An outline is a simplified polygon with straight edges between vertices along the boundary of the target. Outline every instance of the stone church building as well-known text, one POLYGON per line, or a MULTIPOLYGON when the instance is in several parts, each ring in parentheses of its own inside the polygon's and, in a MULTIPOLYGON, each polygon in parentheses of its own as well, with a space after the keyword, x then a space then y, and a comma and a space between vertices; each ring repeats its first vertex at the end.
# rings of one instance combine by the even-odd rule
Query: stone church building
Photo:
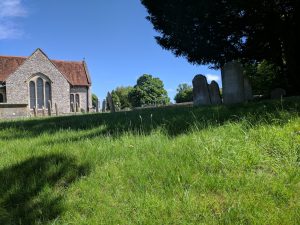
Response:
POLYGON ((47 56, 41 49, 37 49, 31 56, 27 57, 4 56, 0 56, 0 117, 25 116, 29 116, 33 114, 34 107, 39 114, 47 109, 50 104, 53 112, 56 104, 59 114, 67 114, 75 111, 77 105, 77 110, 88 112, 92 108, 91 89, 91 79, 85 61, 76 62, 70 61, 50 60, 47 56))

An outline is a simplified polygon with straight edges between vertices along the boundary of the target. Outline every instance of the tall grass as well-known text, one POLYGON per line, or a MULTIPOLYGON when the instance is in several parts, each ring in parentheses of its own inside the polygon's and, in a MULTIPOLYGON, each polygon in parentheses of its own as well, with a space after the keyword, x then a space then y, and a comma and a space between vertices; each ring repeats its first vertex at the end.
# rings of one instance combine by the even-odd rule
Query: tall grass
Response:
POLYGON ((0 224, 298 224, 300 219, 300 135, 299 98, 291 98, 283 101, 269 101, 228 107, 222 106, 217 107, 162 109, 151 109, 111 114, 94 114, 70 117, 61 117, 0 122, 0 224))

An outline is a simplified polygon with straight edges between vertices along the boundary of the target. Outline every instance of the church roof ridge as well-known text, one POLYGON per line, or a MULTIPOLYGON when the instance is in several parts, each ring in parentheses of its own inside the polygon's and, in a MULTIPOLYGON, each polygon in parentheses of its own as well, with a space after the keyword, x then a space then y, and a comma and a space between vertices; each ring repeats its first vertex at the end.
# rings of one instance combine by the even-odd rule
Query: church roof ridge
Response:
MULTIPOLYGON (((52 63, 66 78, 70 83, 71 85, 76 86, 90 86, 91 83, 88 72, 86 69, 85 60, 79 61, 68 60, 50 59, 39 47, 35 52, 39 50, 49 59, 52 63)), ((31 56, 26 57, 24 56, 10 56, 0 55, 0 81, 5 81, 9 75, 16 71, 16 69, 24 63, 26 59, 27 59, 31 56)))

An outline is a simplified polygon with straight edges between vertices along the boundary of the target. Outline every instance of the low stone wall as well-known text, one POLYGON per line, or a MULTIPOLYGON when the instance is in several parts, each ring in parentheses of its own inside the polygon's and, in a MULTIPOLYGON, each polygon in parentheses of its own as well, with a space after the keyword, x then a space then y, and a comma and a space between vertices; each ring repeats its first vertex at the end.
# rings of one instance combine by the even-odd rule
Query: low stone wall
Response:
POLYGON ((14 104, 0 103, 0 119, 9 118, 15 118, 26 117, 30 116, 30 113, 27 106, 29 105, 25 104, 14 104))

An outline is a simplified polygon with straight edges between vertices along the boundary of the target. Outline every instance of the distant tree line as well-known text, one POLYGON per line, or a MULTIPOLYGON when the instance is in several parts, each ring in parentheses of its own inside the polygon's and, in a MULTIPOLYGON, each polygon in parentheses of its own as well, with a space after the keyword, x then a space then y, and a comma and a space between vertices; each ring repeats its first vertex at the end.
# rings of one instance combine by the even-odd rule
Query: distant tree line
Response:
POLYGON ((163 82, 158 78, 153 77, 153 76, 148 74, 144 74, 137 79, 137 83, 132 88, 131 86, 123 87, 123 86, 115 88, 111 93, 116 109, 117 110, 122 110, 128 108, 145 106, 154 105, 164 105, 170 103, 170 99, 169 98, 166 90, 165 90, 163 82))

